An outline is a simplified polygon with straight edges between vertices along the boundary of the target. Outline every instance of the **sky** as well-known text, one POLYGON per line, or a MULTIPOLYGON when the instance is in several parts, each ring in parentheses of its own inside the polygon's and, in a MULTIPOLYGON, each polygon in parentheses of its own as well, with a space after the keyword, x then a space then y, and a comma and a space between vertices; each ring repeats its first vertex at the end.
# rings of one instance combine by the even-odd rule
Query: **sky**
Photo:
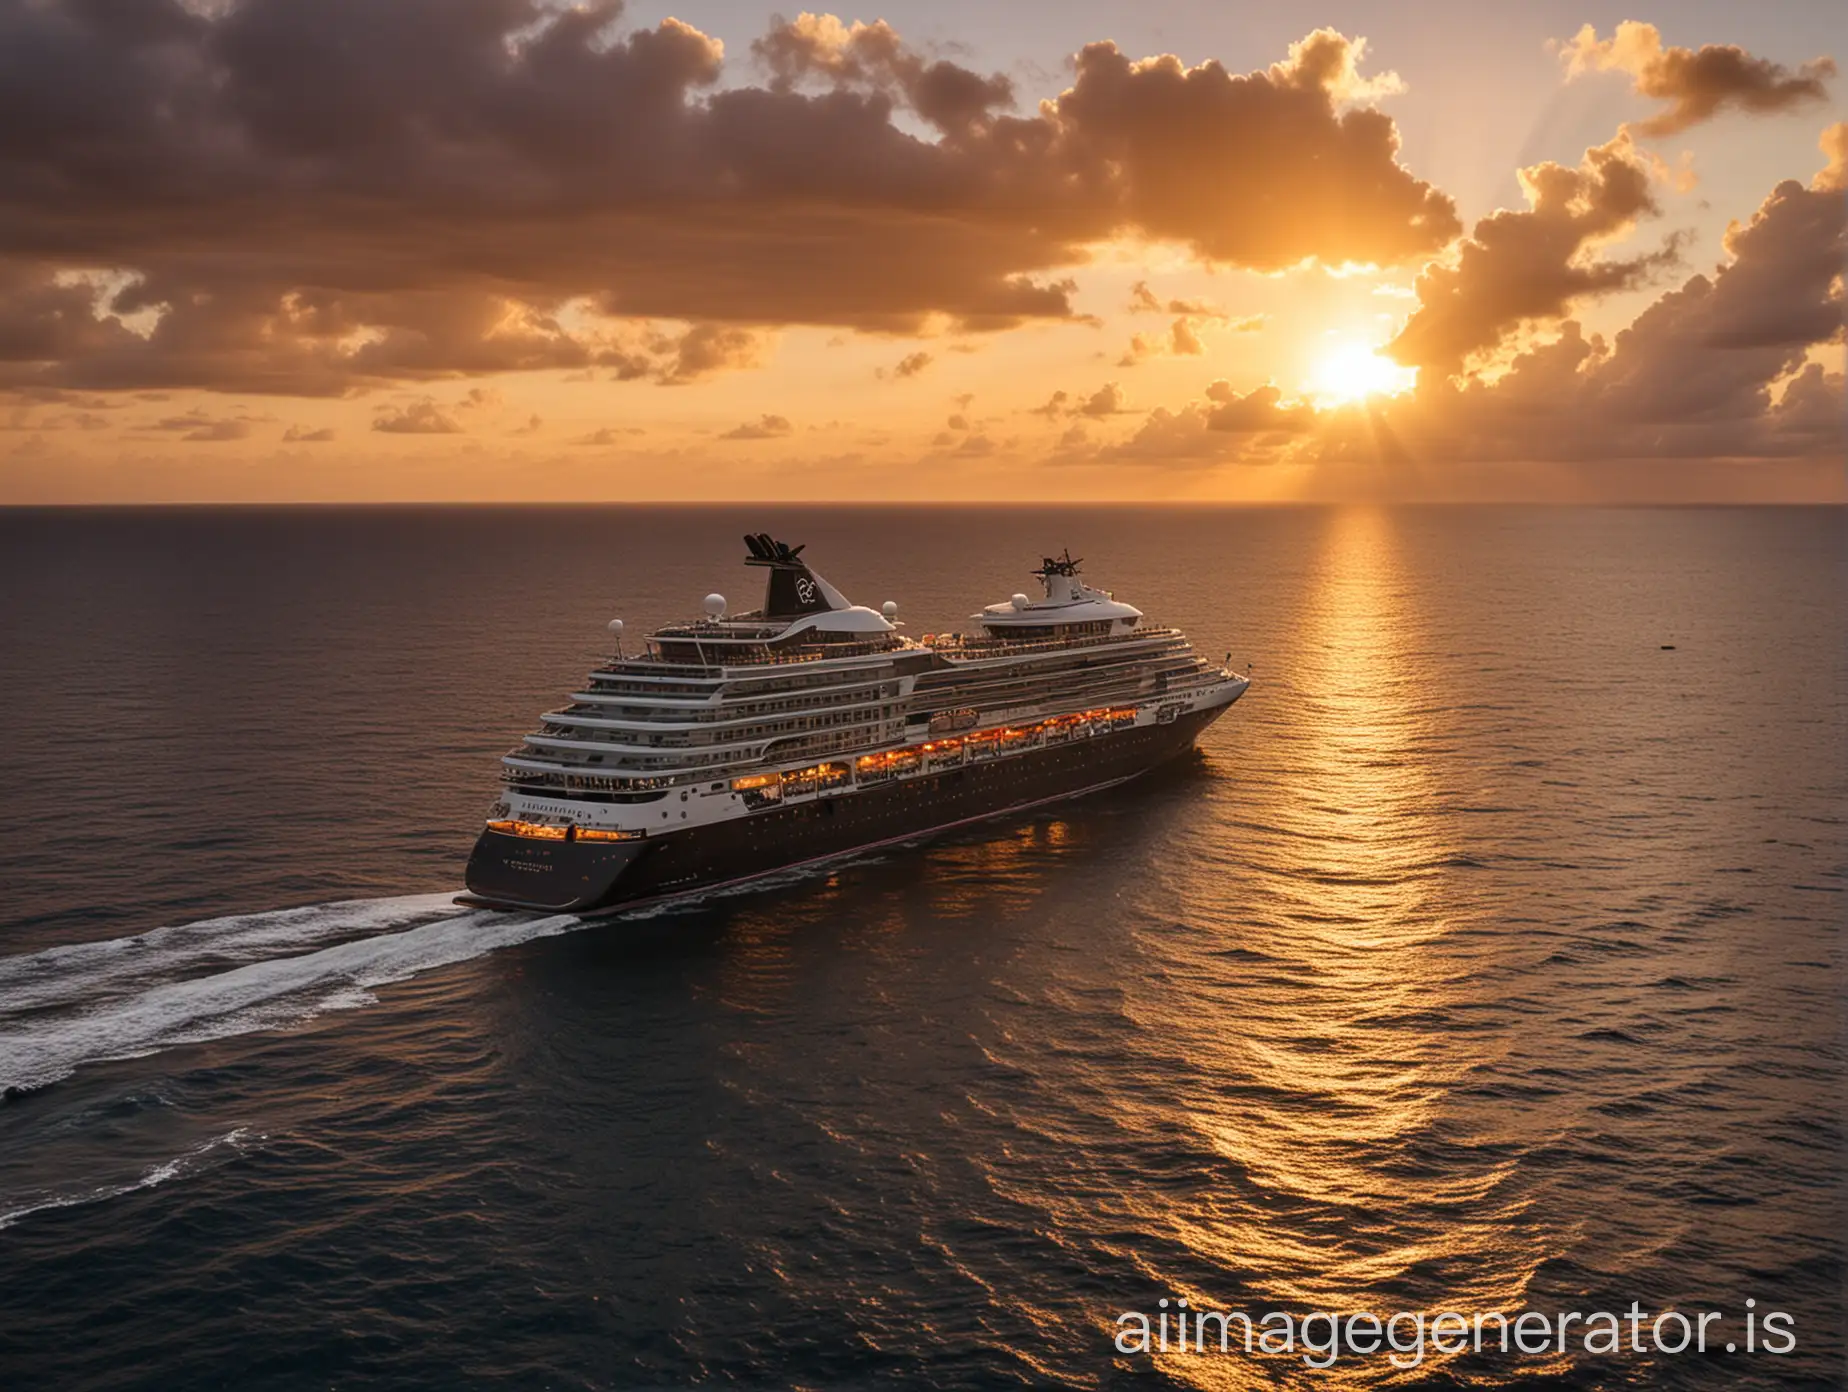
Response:
POLYGON ((536 0, 0 0, 0 504, 351 501, 1844 501, 1843 283, 1848 161, 1839 16, 1832 5, 1679 3, 1652 14, 1608 5, 1103 3, 899 3, 839 16, 722 2, 546 4, 536 0))

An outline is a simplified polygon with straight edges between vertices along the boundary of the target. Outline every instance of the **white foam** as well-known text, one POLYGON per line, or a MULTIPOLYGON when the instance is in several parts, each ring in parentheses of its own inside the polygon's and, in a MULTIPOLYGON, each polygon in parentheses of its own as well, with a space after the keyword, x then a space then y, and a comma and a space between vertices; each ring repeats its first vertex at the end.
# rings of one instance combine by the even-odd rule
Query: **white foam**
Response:
POLYGON ((171 1159, 151 1166, 137 1178, 127 1182, 100 1186, 72 1193, 41 1195, 0 1212, 0 1231, 34 1213, 98 1202, 139 1190, 151 1188, 183 1175, 196 1172, 223 1146, 241 1151, 253 1134, 246 1128, 238 1128, 171 1159))
MULTIPOLYGON (((568 914, 548 917, 458 908, 447 893, 343 901, 210 919, 155 929, 137 936, 64 946, 0 959, 0 1087, 36 1088, 66 1077, 82 1064, 136 1057, 181 1044, 196 1043, 297 1024, 320 1014, 370 1005, 373 988, 526 941, 569 931, 588 922, 568 914)), ((624 918, 642 920, 832 872, 844 862, 831 859, 625 911, 624 918)), ((878 848, 869 848, 853 859, 878 859, 878 848)))
POLYGON ((272 958, 338 938, 367 934, 460 912, 450 894, 439 893, 343 901, 216 918, 154 929, 141 935, 58 947, 0 959, 0 1027, 8 1017, 24 1011, 94 1003, 115 994, 188 974, 208 962, 230 965, 272 958))
MULTIPOLYGON (((408 929, 345 941, 315 951, 254 962, 211 975, 165 981, 75 1009, 37 1014, 9 1025, 0 1018, 0 1086, 38 1087, 64 1078, 82 1064, 140 1056, 180 1044, 201 1042, 294 1024, 328 1011, 356 1008, 372 1002, 370 989, 527 941, 570 931, 586 922, 569 914, 544 917, 483 911, 455 912, 408 929)), ((396 904, 400 922, 412 903, 426 916, 440 895, 359 903, 396 904)), ((324 910, 340 910, 345 932, 354 928, 353 904, 318 906, 324 910)), ((72 997, 78 982, 71 980, 64 1000, 72 997)))

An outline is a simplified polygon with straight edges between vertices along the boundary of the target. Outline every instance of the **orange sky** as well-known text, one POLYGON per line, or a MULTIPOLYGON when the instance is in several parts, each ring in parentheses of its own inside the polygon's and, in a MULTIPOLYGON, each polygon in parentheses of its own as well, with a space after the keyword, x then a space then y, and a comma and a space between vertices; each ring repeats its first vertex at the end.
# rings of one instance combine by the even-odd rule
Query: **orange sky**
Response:
POLYGON ((142 9, 0 6, 0 126, 33 135, 0 144, 0 503, 139 501, 1298 498, 1843 499, 1842 265, 1847 142, 1833 65, 1800 24, 1755 17, 1744 35, 1615 22, 1459 36, 1449 56, 1381 11, 1367 28, 1230 37, 1184 6, 1158 34, 1075 33, 1086 7, 1059 10, 1059 39, 972 27, 967 42, 944 30, 956 8, 885 25, 810 15, 781 23, 733 5, 662 13, 491 0, 470 7, 391 0, 335 12, 305 0, 162 4, 142 9))

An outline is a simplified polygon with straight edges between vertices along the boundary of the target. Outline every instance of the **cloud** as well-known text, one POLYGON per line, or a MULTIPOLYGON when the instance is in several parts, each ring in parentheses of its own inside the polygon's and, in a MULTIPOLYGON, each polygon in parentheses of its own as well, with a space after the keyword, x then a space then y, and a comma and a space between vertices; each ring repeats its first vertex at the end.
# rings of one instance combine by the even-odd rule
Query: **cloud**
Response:
POLYGON ((1304 261, 1398 263, 1431 256, 1459 231, 1451 199, 1401 166, 1393 120, 1366 103, 1392 86, 1360 77, 1361 41, 1318 30, 1279 63, 1246 75, 1165 55, 1138 61, 1106 42, 1083 48, 1066 91, 1016 115, 1010 80, 919 54, 890 29, 808 16, 774 27, 752 50, 766 84, 723 69, 720 43, 678 19, 625 31, 615 0, 562 8, 519 0, 434 5, 425 0, 242 0, 236 4, 0 5, 0 384, 116 390, 187 388, 334 395, 358 388, 514 371, 599 369, 624 380, 681 384, 758 362, 766 328, 796 323, 900 333, 943 324, 971 333, 1075 316, 1070 271, 1102 240, 1135 235, 1177 243, 1209 262, 1271 271, 1304 261))
MULTIPOLYGON (((1224 379, 1210 383, 1203 397, 1177 409, 1156 407, 1129 439, 1098 451, 1099 459, 1202 464, 1248 457, 1271 458, 1294 437, 1314 430, 1319 422, 1315 409, 1309 402, 1284 402, 1280 389, 1268 383, 1241 395, 1224 379)), ((1068 437, 1071 448, 1083 443, 1083 437, 1068 437)))
POLYGON ((994 112, 1015 106, 1011 81, 1001 73, 984 77, 945 61, 929 61, 911 50, 887 22, 846 24, 835 16, 803 13, 795 21, 779 21, 768 35, 752 44, 753 55, 773 74, 773 88, 784 93, 809 78, 820 78, 837 89, 859 89, 903 101, 945 136, 966 136, 992 121, 994 112))
POLYGON ((1209 409, 1194 402, 1176 411, 1157 406, 1129 440, 1100 451, 1103 458, 1148 461, 1217 461, 1232 453, 1232 444, 1222 436, 1211 432, 1208 422, 1209 409))
POLYGON ((783 437, 793 433, 793 424, 785 417, 773 414, 763 414, 757 421, 744 423, 717 437, 723 440, 759 440, 783 437))
POLYGON ((1624 20, 1609 39, 1600 40, 1590 23, 1559 48, 1571 78, 1588 72, 1615 71, 1630 75, 1636 93, 1668 104, 1666 110, 1640 125, 1641 132, 1658 136, 1679 133, 1730 108, 1756 113, 1784 112, 1827 100, 1825 80, 1836 73, 1834 61, 1824 56, 1792 70, 1731 45, 1705 45, 1697 50, 1664 46, 1658 29, 1652 24, 1624 20))
POLYGON ((1206 416, 1207 428, 1214 431, 1233 433, 1279 432, 1296 433, 1312 429, 1316 412, 1308 402, 1299 402, 1283 406, 1281 392, 1274 384, 1266 384, 1243 396, 1236 393, 1224 379, 1209 384, 1205 394, 1212 407, 1206 416))
POLYGON ((1290 60, 1261 72, 1235 76, 1213 61, 1189 68, 1171 54, 1135 62, 1108 43, 1090 44, 1078 54, 1076 82, 1050 107, 1061 146, 1081 159, 1081 177, 1117 183, 1128 220, 1145 235, 1186 244, 1206 259, 1273 271, 1315 256, 1327 262, 1396 262, 1442 246, 1461 230, 1450 199, 1397 165, 1398 135, 1390 118, 1371 108, 1341 111, 1340 103, 1358 93, 1353 74, 1365 42, 1321 29, 1290 49, 1290 60))
POLYGON ((1274 79, 1293 85, 1309 83, 1326 92, 1338 102, 1368 102, 1403 93, 1407 87, 1397 73, 1389 71, 1370 77, 1362 76, 1359 69, 1367 44, 1365 38, 1349 39, 1331 29, 1320 29, 1289 47, 1289 62, 1272 66, 1270 72, 1274 79))
POLYGON ((186 442, 217 442, 247 439, 251 432, 249 424, 241 420, 221 419, 204 424, 182 435, 181 439, 186 442))
POLYGON ((202 411, 196 410, 183 415, 165 417, 143 428, 176 434, 184 442, 225 442, 246 439, 252 434, 251 428, 258 418, 248 416, 216 417, 202 411))
MULTIPOLYGON (((1804 367, 1810 348, 1841 337, 1844 314, 1842 268, 1848 253, 1839 166, 1833 163, 1810 186, 1787 180, 1773 190, 1749 222, 1734 225, 1724 240, 1729 262, 1663 295, 1615 337, 1608 351, 1595 340, 1580 348, 1575 332, 1565 336, 1566 350, 1579 358, 1565 399, 1571 403, 1567 451, 1699 456, 1789 452, 1797 443, 1787 428, 1809 417, 1787 416, 1782 431, 1771 408, 1774 385, 1804 367), (1604 440, 1582 438, 1601 429, 1604 440)), ((1799 391, 1798 402, 1830 386, 1819 368, 1799 391)), ((1538 376, 1546 366, 1537 356, 1523 367, 1538 376)), ((1522 382, 1510 381, 1504 401, 1518 396, 1522 382)), ((1831 429, 1839 446, 1843 423, 1838 413, 1831 429)), ((1833 392, 1840 398, 1840 376, 1834 373, 1833 392)))
POLYGON ((86 398, 60 392, 0 394, 0 406, 5 410, 0 416, 0 432, 37 432, 65 430, 96 431, 107 429, 116 423, 104 413, 115 408, 115 404, 99 398, 86 398))
POLYGON ((336 438, 336 432, 332 427, 310 428, 299 426, 290 426, 285 432, 283 438, 285 443, 315 443, 330 442, 336 438))
POLYGON ((1088 453, 1087 458, 1200 467, 1285 460, 1306 464, 1349 463, 1391 471, 1402 480, 1427 467, 1475 469, 1486 463, 1567 464, 1595 469, 1620 462, 1761 464, 1781 459, 1838 468, 1848 452, 1848 397, 1842 371, 1830 365, 1848 313, 1842 269, 1848 258, 1848 122, 1821 133, 1826 165, 1809 183, 1786 179, 1770 191, 1753 216, 1728 230, 1723 263, 1660 294, 1629 325, 1607 339, 1566 318, 1552 338, 1524 347, 1498 376, 1421 375, 1414 393, 1318 411, 1309 402, 1285 402, 1275 385, 1239 393, 1223 380, 1208 386, 1203 399, 1152 411, 1129 439, 1088 453))
MULTIPOLYGON (((1822 133, 1828 164, 1808 185, 1793 179, 1778 183, 1747 222, 1733 224, 1725 239, 1726 262, 1665 292, 1608 341, 1568 319, 1555 338, 1526 349, 1494 380, 1420 381, 1416 395, 1383 403, 1376 422, 1414 458, 1455 461, 1760 460, 1773 459, 1840 460, 1848 453, 1848 407, 1841 374, 1811 359, 1816 349, 1841 342, 1847 305, 1841 271, 1848 258, 1848 122, 1822 133)), ((1379 445, 1364 432, 1318 442, 1324 454, 1373 454, 1379 445)))
MULTIPOLYGON (((1164 313, 1219 322, 1233 322, 1232 318, 1221 308, 1205 301, 1174 297, 1164 301, 1153 293, 1146 281, 1136 281, 1131 288, 1131 300, 1126 309, 1133 314, 1164 313)), ((1236 321, 1241 326, 1262 324, 1262 315, 1236 321)))
MULTIPOLYGON (((1205 352, 1205 346, 1199 335, 1195 319, 1184 315, 1174 320, 1167 335, 1134 334, 1118 365, 1125 367, 1136 366, 1150 357, 1162 355, 1183 356, 1199 356, 1205 352)), ((1262 326, 1262 316, 1252 320, 1239 321, 1234 327, 1240 331, 1262 326)))
POLYGON ((1072 414, 1095 418, 1100 418, 1124 412, 1126 408, 1125 394, 1116 382, 1106 384, 1072 408, 1072 414))
POLYGON ((603 427, 572 440, 572 444, 582 446, 606 447, 621 443, 624 437, 640 436, 646 434, 645 429, 637 427, 619 429, 611 427, 603 427))
POLYGON ((1267 321, 1263 314, 1235 318, 1219 307, 1199 300, 1172 298, 1164 301, 1153 293, 1146 281, 1137 281, 1131 286, 1130 314, 1164 313, 1177 315, 1167 334, 1134 334, 1118 365, 1135 366, 1151 357, 1160 355, 1197 356, 1206 351, 1198 333, 1200 325, 1205 323, 1239 332, 1251 332, 1263 328, 1267 321))
POLYGON ((762 359, 766 344, 764 336, 748 330, 714 324, 693 326, 677 339, 659 344, 667 359, 657 372, 659 380, 671 385, 693 382, 722 371, 756 366, 762 359))
POLYGON ((1131 288, 1131 299, 1127 308, 1130 313, 1163 313, 1163 303, 1151 290, 1146 281, 1136 281, 1131 288))
POLYGON ((893 370, 895 376, 902 379, 918 376, 935 360, 929 352, 919 351, 908 355, 899 362, 893 370))
POLYGON ((462 432, 462 427, 428 397, 403 406, 385 408, 372 422, 372 429, 380 432, 402 434, 453 434, 462 432))
POLYGON ((1055 391, 1044 405, 1031 409, 1031 413, 1054 419, 1069 417, 1084 417, 1100 419, 1127 412, 1126 395, 1118 383, 1110 381, 1088 396, 1076 397, 1063 390, 1055 391))
POLYGON ((1525 211, 1499 211, 1478 221, 1454 263, 1432 263, 1417 279, 1418 308, 1386 351, 1398 361, 1448 374, 1460 370, 1469 355, 1498 346, 1506 335, 1525 323, 1561 318, 1575 301, 1636 286, 1675 259, 1674 242, 1660 252, 1619 260, 1601 260, 1588 253, 1629 231, 1639 219, 1659 211, 1650 187, 1650 169, 1624 134, 1588 151, 1577 170, 1550 161, 1521 170, 1518 176, 1531 207, 1525 211))

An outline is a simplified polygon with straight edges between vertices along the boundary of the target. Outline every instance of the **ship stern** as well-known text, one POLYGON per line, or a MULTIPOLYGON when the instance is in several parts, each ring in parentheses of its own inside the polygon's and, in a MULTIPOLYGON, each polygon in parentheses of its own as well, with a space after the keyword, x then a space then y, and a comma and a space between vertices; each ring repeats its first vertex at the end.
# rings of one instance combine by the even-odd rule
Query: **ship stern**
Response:
POLYGON ((553 912, 586 912, 610 904, 626 871, 650 848, 646 840, 589 841, 570 835, 556 839, 523 835, 489 826, 483 829, 470 856, 465 874, 466 902, 496 908, 553 912))

